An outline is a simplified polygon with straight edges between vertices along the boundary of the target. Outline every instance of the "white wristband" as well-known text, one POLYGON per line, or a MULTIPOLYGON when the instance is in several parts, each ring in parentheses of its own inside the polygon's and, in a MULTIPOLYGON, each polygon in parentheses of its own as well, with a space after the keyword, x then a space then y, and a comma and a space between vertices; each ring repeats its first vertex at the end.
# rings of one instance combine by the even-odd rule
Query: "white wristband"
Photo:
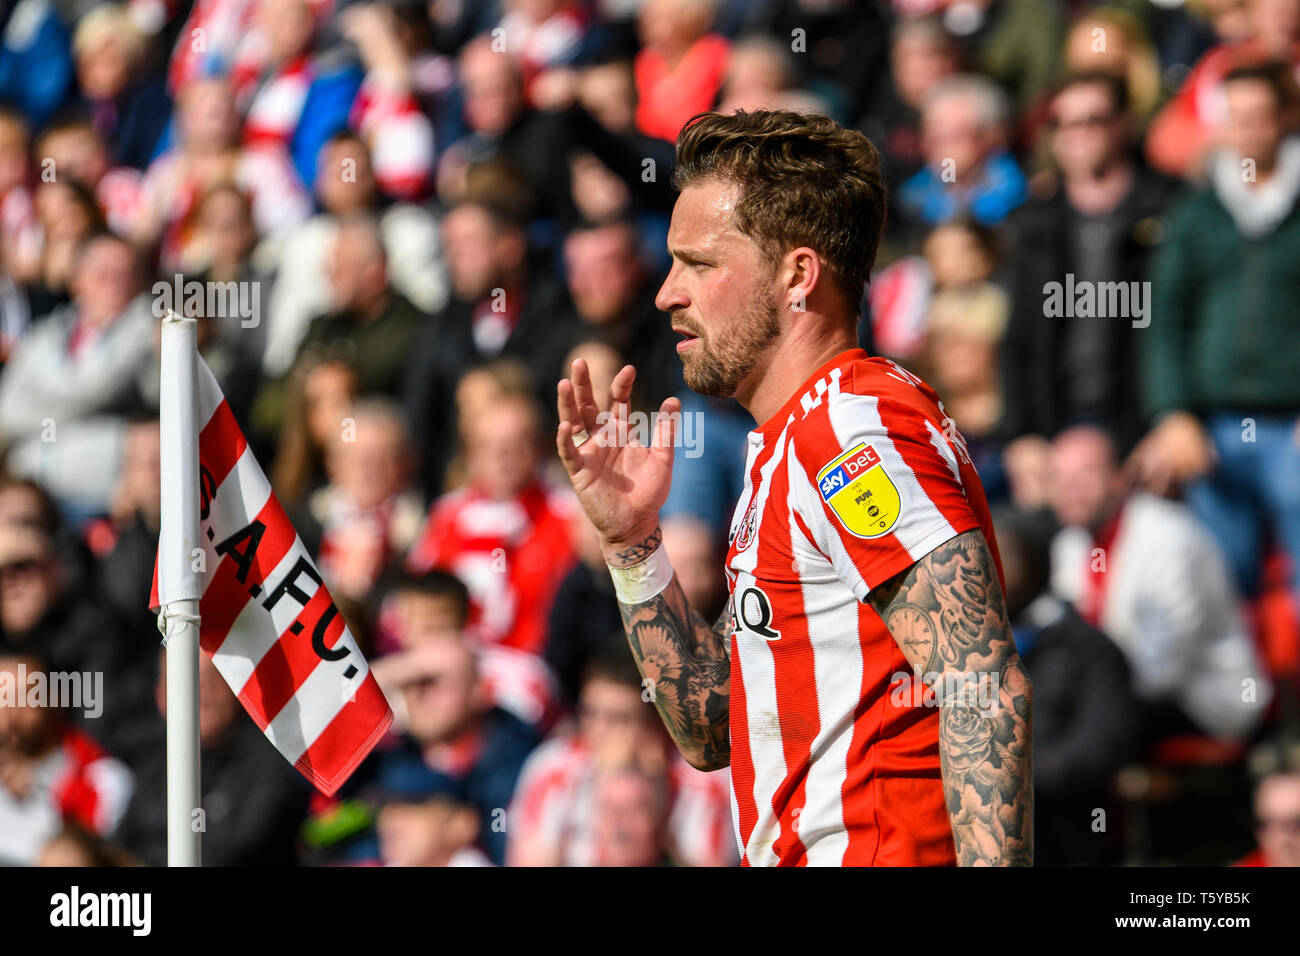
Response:
POLYGON ((633 605, 647 602, 663 591, 672 580, 674 573, 672 566, 663 548, 659 546, 649 557, 635 565, 623 568, 608 566, 618 600, 625 604, 633 605))

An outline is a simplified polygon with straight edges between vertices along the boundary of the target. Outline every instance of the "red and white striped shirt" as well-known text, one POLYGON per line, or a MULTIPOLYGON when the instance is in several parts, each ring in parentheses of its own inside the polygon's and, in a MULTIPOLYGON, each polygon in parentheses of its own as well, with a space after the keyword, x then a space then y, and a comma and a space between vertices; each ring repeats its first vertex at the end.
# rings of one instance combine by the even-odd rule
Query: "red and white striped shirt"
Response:
POLYGON ((896 688, 912 670, 879 614, 865 601, 869 593, 950 538, 980 527, 997 557, 984 491, 961 438, 930 387, 894 363, 853 349, 825 363, 775 415, 750 434, 745 486, 734 515, 726 571, 731 592, 732 648, 730 715, 732 796, 743 865, 952 865, 956 857, 941 783, 937 708, 899 704, 896 688))

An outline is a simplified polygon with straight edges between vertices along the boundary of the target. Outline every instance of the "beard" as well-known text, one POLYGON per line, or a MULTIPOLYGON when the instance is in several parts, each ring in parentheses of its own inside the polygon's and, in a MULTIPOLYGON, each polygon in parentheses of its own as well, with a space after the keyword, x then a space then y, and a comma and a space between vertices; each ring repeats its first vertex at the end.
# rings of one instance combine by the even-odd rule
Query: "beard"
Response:
POLYGON ((699 394, 721 398, 732 397, 740 383, 750 374, 767 348, 781 332, 777 308, 769 301, 755 301, 743 317, 728 330, 715 336, 706 336, 703 331, 681 321, 678 313, 673 313, 673 322, 697 337, 697 346, 682 354, 683 374, 687 386, 699 394))

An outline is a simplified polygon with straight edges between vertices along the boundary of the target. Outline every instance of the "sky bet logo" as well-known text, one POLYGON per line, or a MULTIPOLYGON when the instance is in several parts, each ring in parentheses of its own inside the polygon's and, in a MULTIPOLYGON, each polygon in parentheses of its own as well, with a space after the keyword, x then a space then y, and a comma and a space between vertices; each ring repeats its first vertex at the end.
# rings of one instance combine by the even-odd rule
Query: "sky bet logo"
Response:
POLYGON ((901 513, 901 500, 896 487, 882 465, 880 456, 872 446, 858 443, 822 468, 817 475, 817 485, 826 505, 849 533, 861 538, 870 539, 889 533, 901 513))
POLYGON ((819 482, 822 496, 827 501, 848 484, 871 468, 880 464, 880 457, 873 447, 859 445, 849 454, 857 456, 844 459, 838 466, 825 473, 819 482))

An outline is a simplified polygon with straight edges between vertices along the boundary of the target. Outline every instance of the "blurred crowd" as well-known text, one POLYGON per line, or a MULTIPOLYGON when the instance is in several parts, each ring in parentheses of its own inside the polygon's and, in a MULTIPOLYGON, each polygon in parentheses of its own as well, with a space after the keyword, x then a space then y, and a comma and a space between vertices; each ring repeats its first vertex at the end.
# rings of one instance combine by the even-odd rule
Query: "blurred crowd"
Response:
POLYGON ((995 511, 1015 638, 1034 683, 1038 860, 1045 864, 1167 863, 1300 865, 1300 93, 1300 0, 126 0, 0 0, 0 677, 45 671, 104 674, 102 713, 0 705, 0 863, 164 863, 163 668, 149 595, 159 524, 159 321, 165 303, 198 319, 199 348, 393 704, 395 728, 334 799, 316 794, 270 746, 206 658, 199 678, 206 864, 497 865, 731 865, 737 861, 727 774, 692 770, 667 740, 629 651, 594 531, 572 500, 554 453, 554 385, 575 356, 588 361, 599 396, 624 363, 636 365, 635 406, 648 412, 678 394, 699 441, 678 451, 663 540, 692 606, 711 621, 727 600, 721 564, 751 421, 739 406, 686 391, 668 324, 652 303, 665 271, 675 135, 700 110, 812 109, 865 132, 880 149, 891 196, 884 244, 861 308, 860 343, 929 379, 969 444, 995 511))

